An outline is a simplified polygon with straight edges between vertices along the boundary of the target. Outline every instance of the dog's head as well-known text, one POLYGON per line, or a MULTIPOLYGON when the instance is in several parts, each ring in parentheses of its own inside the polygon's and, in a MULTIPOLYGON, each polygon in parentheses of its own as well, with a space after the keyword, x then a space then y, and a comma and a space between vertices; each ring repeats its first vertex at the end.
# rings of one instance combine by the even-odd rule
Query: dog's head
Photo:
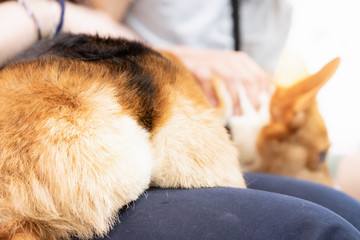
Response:
POLYGON ((321 183, 332 186, 332 182, 326 161, 327 152, 330 146, 327 130, 323 119, 319 112, 316 101, 316 96, 319 91, 335 72, 339 64, 339 58, 336 58, 325 66, 318 72, 312 75, 305 72, 301 80, 289 86, 284 86, 278 85, 270 101, 269 110, 270 116, 269 123, 264 126, 259 132, 256 143, 257 148, 261 161, 258 167, 257 171, 279 174, 321 183))
MULTIPOLYGON (((297 56, 287 54, 280 64, 275 78, 276 86, 273 94, 265 99, 262 108, 258 112, 251 108, 243 90, 239 91, 242 104, 244 115, 230 117, 228 121, 233 141, 240 153, 240 161, 244 169, 248 171, 262 172, 288 176, 325 184, 332 186, 332 182, 326 161, 327 152, 330 145, 326 126, 317 106, 316 95, 337 69, 339 62, 338 58, 334 59, 315 74, 309 74, 303 61, 297 56)), ((221 105, 218 113, 225 115, 226 109, 230 109, 225 91, 219 88, 220 84, 215 85, 221 105)))

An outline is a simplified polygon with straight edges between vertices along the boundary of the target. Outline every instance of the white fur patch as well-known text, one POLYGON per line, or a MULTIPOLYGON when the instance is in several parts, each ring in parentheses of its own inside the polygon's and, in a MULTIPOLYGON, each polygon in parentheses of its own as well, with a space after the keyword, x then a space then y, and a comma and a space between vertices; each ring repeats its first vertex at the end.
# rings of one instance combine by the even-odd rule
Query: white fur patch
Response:
POLYGON ((155 158, 152 174, 152 183, 154 186, 167 187, 184 187, 188 188, 199 187, 219 186, 240 187, 245 187, 245 183, 241 174, 240 167, 237 157, 237 152, 230 140, 220 119, 216 118, 211 108, 206 110, 202 107, 196 106, 193 102, 186 100, 179 96, 177 104, 172 110, 171 118, 167 122, 158 132, 154 133, 152 139, 154 148, 155 158))
POLYGON ((269 107, 270 95, 264 92, 260 97, 261 107, 258 112, 251 104, 243 87, 239 87, 239 92, 241 107, 243 111, 243 115, 239 116, 233 116, 229 118, 228 123, 231 130, 232 139, 234 144, 238 149, 241 154, 240 158, 242 166, 247 170, 257 166, 260 162, 260 158, 257 150, 256 143, 257 138, 260 130, 269 122, 269 107))

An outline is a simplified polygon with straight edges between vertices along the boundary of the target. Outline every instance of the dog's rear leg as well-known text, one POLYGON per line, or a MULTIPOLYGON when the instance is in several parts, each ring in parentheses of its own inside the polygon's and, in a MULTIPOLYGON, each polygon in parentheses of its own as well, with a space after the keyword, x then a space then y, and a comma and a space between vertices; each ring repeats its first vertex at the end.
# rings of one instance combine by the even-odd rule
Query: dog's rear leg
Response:
POLYGON ((232 144, 230 139, 222 123, 221 119, 215 116, 213 110, 200 105, 197 105, 188 100, 183 100, 173 106, 171 117, 163 126, 153 133, 152 142, 155 155, 155 163, 153 167, 151 183, 153 186, 166 187, 178 187, 191 188, 223 186, 232 187, 245 187, 245 183, 241 171, 236 149, 232 144))

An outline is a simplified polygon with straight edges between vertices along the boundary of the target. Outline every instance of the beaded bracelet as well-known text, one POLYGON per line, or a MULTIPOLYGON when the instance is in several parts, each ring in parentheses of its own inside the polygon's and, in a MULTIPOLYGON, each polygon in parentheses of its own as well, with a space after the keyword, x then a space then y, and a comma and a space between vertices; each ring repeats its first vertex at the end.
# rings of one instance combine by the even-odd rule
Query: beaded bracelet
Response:
MULTIPOLYGON (((26 11, 27 12, 34 22, 37 29, 38 40, 42 39, 41 29, 40 24, 34 13, 30 7, 25 3, 25 0, 18 0, 18 2, 26 11)), ((54 29, 52 34, 50 34, 50 38, 56 35, 61 31, 63 24, 64 20, 65 6, 65 0, 56 0, 60 5, 61 10, 59 22, 56 28, 54 29)))

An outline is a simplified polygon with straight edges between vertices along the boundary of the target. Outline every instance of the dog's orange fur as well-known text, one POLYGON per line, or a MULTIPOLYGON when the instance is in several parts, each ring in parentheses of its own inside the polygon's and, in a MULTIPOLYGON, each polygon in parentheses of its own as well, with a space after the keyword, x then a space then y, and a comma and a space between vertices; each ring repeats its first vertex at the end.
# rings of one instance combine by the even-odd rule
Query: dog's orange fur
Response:
POLYGON ((138 57, 137 62, 154 77, 152 79, 157 87, 154 101, 153 128, 147 132, 139 119, 147 114, 146 109, 142 109, 139 97, 121 80, 130 77, 121 72, 114 72, 100 64, 56 57, 46 57, 42 59, 8 66, 0 71, 0 235, 2 239, 68 239, 72 234, 81 238, 89 238, 95 235, 103 236, 117 219, 118 210, 130 202, 137 199, 150 185, 162 187, 212 187, 216 186, 245 187, 237 157, 237 152, 224 128, 220 119, 216 117, 204 95, 189 72, 171 55, 164 53, 168 58, 163 58, 153 54, 138 57))
MULTIPOLYGON (((320 161, 321 154, 325 154, 330 146, 327 130, 324 122, 319 112, 316 101, 316 95, 321 88, 331 77, 337 69, 339 62, 339 58, 336 58, 317 73, 312 75, 308 74, 304 68, 304 63, 295 60, 294 73, 283 74, 283 76, 297 76, 300 74, 302 79, 296 83, 287 86, 281 85, 276 85, 275 91, 271 97, 269 105, 264 105, 266 111, 261 110, 257 114, 246 115, 239 117, 230 117, 229 122, 234 142, 242 154, 240 161, 244 171, 269 173, 283 175, 316 182, 332 186, 332 182, 326 161, 320 161), (246 134, 244 130, 248 130, 246 134)), ((226 115, 227 109, 231 109, 225 92, 219 79, 213 78, 220 101, 218 112, 219 115, 226 115)), ((291 72, 292 68, 283 70, 291 72)), ((288 66, 281 66, 285 68, 288 66)))
POLYGON ((336 70, 340 60, 337 58, 328 64, 317 73, 312 75, 289 87, 277 87, 270 101, 270 121, 260 132, 257 141, 257 146, 261 160, 255 171, 278 174, 321 183, 332 186, 332 181, 326 161, 320 161, 320 155, 327 152, 330 144, 325 124, 318 110, 316 99, 316 95, 323 85, 329 80, 336 70))

